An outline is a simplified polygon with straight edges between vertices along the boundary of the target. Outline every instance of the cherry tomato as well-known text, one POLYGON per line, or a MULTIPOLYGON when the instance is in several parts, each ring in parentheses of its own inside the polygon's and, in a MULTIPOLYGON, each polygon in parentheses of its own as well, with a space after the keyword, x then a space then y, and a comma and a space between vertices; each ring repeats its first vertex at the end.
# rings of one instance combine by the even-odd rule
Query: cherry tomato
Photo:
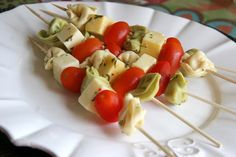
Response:
POLYGON ((106 48, 113 54, 116 56, 117 56, 121 53, 121 49, 117 44, 113 42, 110 42, 106 44, 106 48))
POLYGON ((177 70, 178 70, 180 66, 180 62, 182 57, 184 54, 184 52, 180 42, 177 38, 175 38, 171 37, 173 38, 168 38, 166 42, 162 47, 162 48, 158 57, 158 61, 168 61, 170 63, 171 69, 171 75, 175 74, 177 70))
POLYGON ((76 58, 81 62, 82 62, 88 57, 95 51, 98 50, 103 49, 103 42, 96 38, 89 38, 75 46, 72 51, 72 55, 76 58))
POLYGON ((159 84, 159 90, 156 95, 157 96, 159 96, 164 93, 167 86, 169 82, 171 74, 170 76, 170 74, 171 70, 170 72, 171 68, 169 62, 165 61, 158 61, 160 62, 156 62, 158 63, 154 65, 148 72, 149 73, 158 73, 162 76, 161 77, 159 84))
POLYGON ((106 30, 104 34, 104 41, 106 44, 110 42, 114 42, 115 43, 119 46, 121 47, 125 41, 130 31, 130 29, 128 23, 122 21, 118 21, 120 22, 117 22, 113 24, 109 27, 106 30))
POLYGON ((136 67, 132 67, 130 68, 121 74, 112 82, 112 86, 113 88, 117 93, 120 97, 121 98, 123 98, 127 92, 136 88, 140 80, 145 74, 145 72, 141 69, 136 67))
POLYGON ((118 120, 119 113, 123 105, 122 101, 120 101, 119 97, 115 92, 108 90, 103 90, 96 95, 95 100, 95 107, 98 113, 105 121, 110 122, 117 122, 118 120))
POLYGON ((69 67, 65 69, 64 69, 62 73, 61 74, 61 82, 64 88, 72 92, 79 93, 80 93, 81 85, 84 78, 86 74, 86 73, 85 69, 83 69, 75 67, 69 67))

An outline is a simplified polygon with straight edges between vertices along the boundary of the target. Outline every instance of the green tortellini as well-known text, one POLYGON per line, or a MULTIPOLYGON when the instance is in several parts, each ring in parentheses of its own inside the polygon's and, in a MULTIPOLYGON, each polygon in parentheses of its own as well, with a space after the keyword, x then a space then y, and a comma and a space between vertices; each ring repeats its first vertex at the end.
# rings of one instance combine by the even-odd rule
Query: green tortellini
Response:
POLYGON ((141 47, 141 43, 143 38, 148 31, 148 29, 146 27, 138 25, 133 25, 135 26, 131 26, 131 30, 132 34, 130 35, 129 36, 127 40, 124 44, 124 49, 126 50, 133 51, 137 53, 139 53, 141 47))
POLYGON ((178 105, 186 101, 187 99, 187 94, 185 92, 187 88, 187 82, 181 72, 177 72, 172 78, 169 83, 165 91, 165 96, 168 102, 169 102, 173 104, 178 104, 178 105))
POLYGON ((136 89, 131 92, 132 95, 136 97, 139 97, 141 101, 148 101, 155 97, 155 96, 159 89, 159 83, 161 76, 160 74, 156 73, 148 73, 141 79, 136 89))
POLYGON ((42 41, 47 44, 51 46, 56 46, 61 47, 63 45, 59 40, 56 35, 56 33, 60 32, 67 23, 68 25, 67 21, 64 20, 59 18, 55 18, 50 22, 48 30, 49 31, 45 30, 41 30, 37 33, 37 37, 42 41))
POLYGON ((93 67, 87 67, 86 70, 86 75, 82 83, 81 88, 81 92, 85 90, 89 84, 90 82, 94 77, 98 78, 103 81, 107 84, 109 84, 109 81, 105 78, 99 75, 99 74, 98 70, 93 67))

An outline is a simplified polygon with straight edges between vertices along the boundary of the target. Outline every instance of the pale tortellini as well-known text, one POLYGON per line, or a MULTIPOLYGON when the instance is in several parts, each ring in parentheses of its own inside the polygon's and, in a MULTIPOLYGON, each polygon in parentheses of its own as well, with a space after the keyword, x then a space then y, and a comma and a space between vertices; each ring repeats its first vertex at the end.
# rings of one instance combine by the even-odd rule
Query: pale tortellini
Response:
POLYGON ((128 134, 126 135, 130 135, 135 131, 137 127, 142 127, 144 122, 144 117, 146 112, 141 106, 139 98, 134 97, 132 94, 128 93, 125 97, 124 101, 124 105, 121 111, 120 110, 119 121, 119 125, 123 133, 128 134))
POLYGON ((67 53, 62 49, 57 47, 51 47, 47 52, 44 59, 44 68, 47 70, 52 70, 53 68, 53 61, 55 58, 63 55, 67 53))
POLYGON ((216 69, 212 61, 209 60, 205 54, 201 51, 197 49, 189 49, 184 55, 182 59, 181 66, 181 72, 182 72, 184 76, 191 77, 202 77, 206 75, 207 74, 207 70, 216 71, 216 69))
POLYGON ((165 91, 165 97, 169 103, 176 104, 178 105, 186 101, 187 100, 187 96, 186 92, 187 88, 187 82, 181 72, 177 72, 172 78, 169 83, 165 91))
POLYGON ((97 14, 97 8, 88 6, 84 4, 77 4, 73 5, 68 5, 67 8, 66 12, 72 24, 73 23, 77 28, 82 29, 83 25, 89 20, 90 16, 90 15, 97 14))
POLYGON ((104 58, 110 54, 111 53, 107 50, 98 50, 94 52, 90 57, 86 58, 86 60, 85 61, 81 63, 80 67, 85 68, 83 67, 90 66, 88 67, 92 66, 96 69, 99 69, 100 66, 103 62, 104 58))
POLYGON ((126 65, 131 66, 132 64, 133 63, 138 60, 139 56, 138 54, 133 51, 126 51, 122 53, 117 57, 121 60, 121 61, 125 63, 126 65))

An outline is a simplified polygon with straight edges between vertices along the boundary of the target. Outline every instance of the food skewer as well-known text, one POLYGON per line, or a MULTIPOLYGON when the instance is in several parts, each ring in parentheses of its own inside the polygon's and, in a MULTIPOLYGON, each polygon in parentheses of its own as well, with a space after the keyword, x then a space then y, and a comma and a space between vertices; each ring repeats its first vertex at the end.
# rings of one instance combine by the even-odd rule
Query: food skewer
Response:
POLYGON ((185 92, 186 94, 192 97, 208 104, 212 105, 212 106, 223 110, 234 115, 236 115, 236 111, 234 111, 231 109, 219 104, 215 102, 210 101, 203 98, 190 93, 189 92, 185 92))
MULTIPOLYGON (((181 117, 182 118, 179 118, 180 116, 177 117, 189 126, 193 128, 193 129, 197 131, 205 137, 209 139, 211 139, 209 140, 216 144, 217 147, 221 146, 220 145, 218 142, 205 133, 198 128, 194 126, 185 120, 181 117)), ((170 109, 169 112, 171 113, 173 112, 170 112, 170 109)), ((177 115, 175 114, 174 114, 175 116, 177 115)))
POLYGON ((53 3, 51 3, 51 4, 59 9, 64 10, 62 11, 66 11, 68 9, 66 8, 61 6, 53 3))
POLYGON ((221 147, 221 143, 219 142, 215 139, 203 131, 199 128, 190 123, 190 122, 175 112, 170 109, 170 108, 160 101, 158 99, 154 98, 151 100, 156 104, 164 109, 186 124, 194 130, 203 136, 210 141, 215 144, 215 146, 219 148, 221 147))
POLYGON ((217 72, 211 70, 207 70, 207 72, 213 75, 225 80, 232 83, 236 84, 236 80, 229 78, 217 72))
POLYGON ((236 71, 223 67, 219 66, 214 66, 218 69, 221 70, 235 74, 236 74, 236 71))
POLYGON ((26 5, 25 6, 26 8, 37 17, 46 24, 48 25, 51 23, 49 22, 42 17, 36 12, 32 9, 26 5))
MULTIPOLYGON (((178 118, 194 129, 199 132, 199 130, 200 130, 200 134, 201 134, 205 137, 209 139, 211 141, 216 144, 217 147, 221 146, 220 145, 218 142, 205 133, 201 131, 199 128, 195 127, 191 124, 189 123, 190 122, 186 123, 187 121, 183 119, 183 118, 179 116, 178 118)), ((168 112, 172 113, 174 111, 170 112, 171 110, 168 112)), ((174 115, 176 115, 175 113, 174 115)))
MULTIPOLYGON (((136 129, 146 137, 152 142, 159 148, 169 157, 176 157, 176 155, 169 149, 168 149, 164 146, 157 140, 152 137, 144 128, 136 126, 136 129)), ((47 52, 48 51, 32 38, 29 38, 32 43, 37 47, 44 53, 46 54, 47 52)))
MULTIPOLYGON (((234 80, 223 75, 211 70, 207 70, 208 73, 218 77, 225 80, 230 82, 236 84, 236 80, 234 80)), ((61 16, 61 15, 48 11, 42 11, 45 13, 51 16, 58 17, 62 17, 63 19, 67 19, 66 18, 61 16)), ((223 67, 216 67, 222 70, 224 70, 232 73, 236 73, 236 72, 230 69, 227 69, 223 67)), ((67 9, 61 6, 55 4, 51 4, 58 8, 64 11, 68 10, 67 9)))

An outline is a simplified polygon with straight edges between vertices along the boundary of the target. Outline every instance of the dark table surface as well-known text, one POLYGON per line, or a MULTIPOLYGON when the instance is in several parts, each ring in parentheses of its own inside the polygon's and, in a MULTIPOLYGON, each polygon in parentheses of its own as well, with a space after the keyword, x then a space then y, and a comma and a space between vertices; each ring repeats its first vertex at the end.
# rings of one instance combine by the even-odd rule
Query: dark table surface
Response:
MULTIPOLYGON (((174 0, 141 0, 135 5, 142 5, 166 12, 172 14, 190 19, 202 23, 206 25, 214 28, 218 30, 234 41, 236 41, 236 6, 233 0, 182 0, 178 1, 174 0)), ((50 155, 42 151, 36 149, 25 147, 17 147, 12 144, 9 139, 7 135, 0 131, 0 157, 24 157, 28 156, 37 157, 50 157, 50 155)), ((44 2, 48 2, 50 0, 0 0, 0 13, 11 9, 19 5, 24 4, 44 2)), ((125 0, 125 2, 134 3, 132 0, 125 0)))

